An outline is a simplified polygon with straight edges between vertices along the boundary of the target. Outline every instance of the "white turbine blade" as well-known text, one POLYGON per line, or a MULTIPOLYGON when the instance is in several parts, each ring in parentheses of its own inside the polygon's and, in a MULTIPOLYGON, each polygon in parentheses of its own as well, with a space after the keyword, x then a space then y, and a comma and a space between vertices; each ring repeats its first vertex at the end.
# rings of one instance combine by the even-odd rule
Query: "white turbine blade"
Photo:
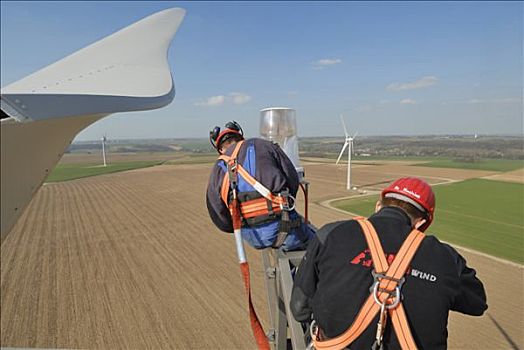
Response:
POLYGON ((340 153, 336 162, 336 164, 338 164, 345 150, 348 145, 348 141, 347 143, 346 141, 340 153))
POLYGON ((358 132, 355 132, 352 138, 354 139, 354 137, 355 139, 358 134, 358 132))
POLYGON ((351 141, 351 152, 354 156, 354 147, 353 138, 351 141))
POLYGON ((167 57, 168 49, 175 34, 185 15, 185 9, 172 8, 151 15, 61 60, 1 89, 0 108, 2 112, 1 129, 1 188, 0 243, 5 238, 49 173, 59 161, 64 151, 79 132, 96 121, 112 113, 156 109, 169 104, 174 98, 175 90, 167 57), (4 113, 9 117, 4 119, 4 113))
POLYGON ((340 117, 343 127, 346 138, 349 135, 347 131, 345 123, 342 115, 340 115, 340 117))
POLYGON ((14 119, 21 122, 96 114, 105 115, 118 112, 156 109, 169 104, 174 98, 175 90, 167 57, 168 48, 184 17, 185 10, 178 8, 164 10, 143 19, 36 72, 1 89, 1 109, 14 119))

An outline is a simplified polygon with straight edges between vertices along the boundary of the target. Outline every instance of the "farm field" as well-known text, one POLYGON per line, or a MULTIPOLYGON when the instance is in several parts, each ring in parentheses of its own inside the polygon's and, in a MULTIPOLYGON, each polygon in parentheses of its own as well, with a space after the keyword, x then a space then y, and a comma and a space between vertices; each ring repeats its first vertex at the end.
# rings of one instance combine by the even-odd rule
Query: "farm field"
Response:
MULTIPOLYGON (((164 165, 45 185, 41 188, 11 233, 1 245, 1 298, 0 343, 3 347, 73 348, 156 348, 208 349, 254 349, 245 298, 232 236, 219 232, 207 217, 204 194, 209 173, 209 164, 164 165)), ((524 307, 519 297, 524 280, 522 265, 510 264, 468 251, 460 251, 476 270, 487 288, 489 309, 487 315, 477 318, 451 313, 449 325, 449 349, 494 349, 524 347, 524 307)), ((396 177, 417 174, 433 184, 496 175, 493 171, 431 168, 388 163, 380 165, 356 165, 353 171, 355 184, 371 192, 380 189, 396 177)), ((345 196, 345 167, 331 164, 305 163, 306 176, 311 183, 310 202, 310 218, 317 227, 336 220, 348 219, 350 215, 325 207, 324 201, 345 196)), ((247 252, 251 267, 254 302, 264 325, 268 324, 265 291, 260 253, 248 248, 247 252)))
MULTIPOLYGON (((455 159, 444 157, 398 157, 370 156, 366 157, 360 156, 354 156, 352 160, 353 164, 383 164, 391 162, 399 164, 409 164, 428 167, 481 170, 504 172, 512 171, 524 168, 524 160, 512 159, 494 159, 480 158, 470 161, 455 159)), ((337 158, 336 154, 328 158, 318 158, 312 157, 300 158, 312 161, 327 163, 333 163, 337 158)), ((340 163, 347 163, 347 159, 341 159, 340 163)))
POLYGON ((61 161, 53 170, 50 175, 46 178, 45 182, 58 182, 99 175, 142 168, 149 167, 161 164, 175 165, 182 164, 197 164, 212 163, 216 160, 216 156, 207 154, 199 155, 190 155, 183 153, 173 154, 165 152, 160 153, 142 154, 118 154, 111 157, 112 161, 105 167, 100 164, 100 155, 75 155, 61 161))
MULTIPOLYGON (((428 233, 433 234, 443 240, 499 257, 520 263, 524 263, 524 216, 524 184, 511 183, 478 179, 471 179, 462 182, 446 184, 434 187, 437 200, 435 220, 428 233)), ((374 210, 376 196, 372 196, 341 201, 332 203, 338 208, 362 215, 370 215, 374 210)))
POLYGON ((501 173, 500 173, 489 176, 484 177, 484 179, 493 180, 497 180, 502 181, 519 183, 524 184, 524 168, 517 169, 517 170, 501 173))
MULTIPOLYGON (((107 158, 109 163, 116 162, 154 161, 172 161, 192 159, 201 159, 202 157, 211 156, 208 154, 198 154, 187 152, 176 152, 139 152, 135 153, 129 152, 107 153, 107 158)), ((89 154, 85 153, 65 153, 59 163, 60 164, 70 164, 74 163, 85 164, 91 163, 92 164, 102 164, 102 154, 101 153, 93 153, 89 154)))
POLYGON ((449 159, 435 159, 428 162, 423 162, 418 165, 424 166, 440 168, 449 168, 472 169, 480 170, 499 171, 505 172, 520 169, 524 167, 524 160, 491 159, 479 159, 473 162, 460 161, 449 159))
POLYGON ((45 182, 57 182, 105 174, 142 168, 158 165, 162 163, 162 161, 148 160, 150 161, 117 162, 111 163, 104 167, 104 166, 97 163, 81 163, 59 164, 56 166, 46 179, 45 182))

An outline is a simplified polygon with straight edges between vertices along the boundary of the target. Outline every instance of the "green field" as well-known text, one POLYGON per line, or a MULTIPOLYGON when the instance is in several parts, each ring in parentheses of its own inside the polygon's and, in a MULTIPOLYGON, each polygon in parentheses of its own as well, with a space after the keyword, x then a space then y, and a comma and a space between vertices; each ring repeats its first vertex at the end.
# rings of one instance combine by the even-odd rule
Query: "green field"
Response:
POLYGON ((44 182, 57 182, 71 180, 86 177, 99 175, 135 169, 147 167, 162 164, 162 161, 134 161, 132 162, 121 162, 109 164, 105 167, 98 164, 60 164, 56 166, 44 182))
MULTIPOLYGON (((426 233, 435 235, 440 239, 492 255, 524 264, 524 185, 520 184, 476 179, 434 187, 437 200, 435 220, 426 233)), ((374 205, 379 196, 371 196, 348 200, 338 201, 333 203, 335 207, 368 217, 374 210, 374 205)))
POLYGON ((444 168, 449 168, 472 169, 477 170, 500 171, 505 172, 519 169, 524 167, 524 160, 493 159, 480 159, 473 161, 469 162, 465 161, 448 159, 433 159, 428 162, 420 164, 415 164, 418 166, 422 166, 444 168))
MULTIPOLYGON (((374 156, 376 155, 368 156, 361 156, 357 155, 352 157, 352 160, 362 162, 369 162, 392 161, 402 161, 425 162, 429 162, 439 160, 443 158, 432 157, 412 156, 407 157, 399 156, 374 156)), ((321 157, 310 157, 301 153, 300 156, 306 158, 314 158, 317 163, 322 157, 325 161, 329 163, 338 158, 338 154, 326 154, 321 157)), ((347 163, 347 155, 341 158, 340 162, 347 163)))
MULTIPOLYGON (((479 159, 468 161, 460 159, 429 157, 417 157, 413 156, 407 157, 395 157, 373 156, 365 157, 357 156, 352 158, 359 163, 357 164, 374 164, 379 163, 382 161, 403 161, 416 162, 415 166, 419 166, 443 168, 453 168, 479 170, 496 171, 505 172, 519 169, 524 167, 524 160, 502 159, 479 159)), ((325 157, 325 162, 330 163, 338 157, 335 155, 330 155, 325 157)), ((314 158, 315 163, 316 162, 322 161, 317 158, 314 158)), ((342 164, 348 161, 345 159, 341 159, 342 164)))

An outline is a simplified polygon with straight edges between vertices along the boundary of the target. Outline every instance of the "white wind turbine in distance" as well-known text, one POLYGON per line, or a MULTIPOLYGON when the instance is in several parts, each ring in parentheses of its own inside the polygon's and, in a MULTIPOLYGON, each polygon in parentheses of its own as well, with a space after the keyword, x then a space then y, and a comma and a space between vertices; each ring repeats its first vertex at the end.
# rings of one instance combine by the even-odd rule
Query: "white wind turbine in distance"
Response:
POLYGON ((348 158, 347 181, 347 190, 351 190, 351 157, 354 151, 353 142, 357 134, 357 132, 352 136, 349 135, 347 131, 345 123, 342 114, 340 117, 343 127, 345 135, 345 142, 336 162, 336 164, 338 164, 346 148, 348 148, 348 158))
POLYGON ((107 141, 107 137, 105 133, 104 135, 101 139, 102 143, 103 163, 104 168, 105 167, 107 166, 106 161, 106 154, 105 145, 107 141))

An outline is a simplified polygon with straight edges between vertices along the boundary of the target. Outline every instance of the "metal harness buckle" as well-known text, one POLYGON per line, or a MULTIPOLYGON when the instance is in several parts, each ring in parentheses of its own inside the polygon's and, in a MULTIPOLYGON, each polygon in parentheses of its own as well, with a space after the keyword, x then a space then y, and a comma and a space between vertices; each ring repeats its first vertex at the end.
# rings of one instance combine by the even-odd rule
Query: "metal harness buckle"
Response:
POLYGON ((284 199, 280 205, 281 210, 290 211, 294 210, 295 208, 295 198, 291 195, 289 194, 289 190, 285 189, 278 194, 278 196, 284 199))
POLYGON ((309 330, 312 341, 313 339, 318 340, 317 336, 318 332, 318 326, 316 322, 316 320, 312 320, 312 321, 309 328, 309 330))
POLYGON ((233 188, 236 188, 237 182, 237 175, 236 177, 237 171, 237 166, 238 164, 236 159, 232 160, 231 159, 228 163, 228 174, 230 182, 230 186, 233 188))
POLYGON ((374 282, 372 288, 372 292, 375 302, 382 307, 384 307, 387 309, 392 309, 397 307, 400 302, 401 298, 401 290, 402 286, 405 281, 405 278, 398 279, 388 276, 383 273, 378 273, 373 270, 372 274, 374 278, 374 282), (380 284, 382 279, 384 279, 396 282, 395 289, 392 291, 380 288, 380 284), (384 300, 384 302, 380 301, 378 293, 389 293, 389 297, 384 300), (386 301, 394 297, 395 299, 393 303, 388 304, 386 301))
POLYGON ((377 324, 376 339, 372 347, 373 350, 379 349, 383 349, 383 336, 386 325, 388 313, 387 310, 395 308, 399 305, 401 297, 401 288, 404 282, 404 277, 398 279, 388 276, 384 273, 378 273, 373 269, 372 274, 375 281, 372 287, 372 294, 375 302, 380 306, 379 319, 377 324), (390 290, 380 288, 380 284, 383 279, 395 282, 395 290, 390 290), (379 293, 385 293, 389 295, 387 298, 381 301, 379 297, 379 293), (387 303, 391 298, 395 298, 392 303, 387 303))
POLYGON ((309 327, 310 338, 310 342, 306 345, 306 350, 315 350, 314 341, 314 340, 318 340, 317 334, 318 332, 318 327, 315 320, 312 320, 309 327))

